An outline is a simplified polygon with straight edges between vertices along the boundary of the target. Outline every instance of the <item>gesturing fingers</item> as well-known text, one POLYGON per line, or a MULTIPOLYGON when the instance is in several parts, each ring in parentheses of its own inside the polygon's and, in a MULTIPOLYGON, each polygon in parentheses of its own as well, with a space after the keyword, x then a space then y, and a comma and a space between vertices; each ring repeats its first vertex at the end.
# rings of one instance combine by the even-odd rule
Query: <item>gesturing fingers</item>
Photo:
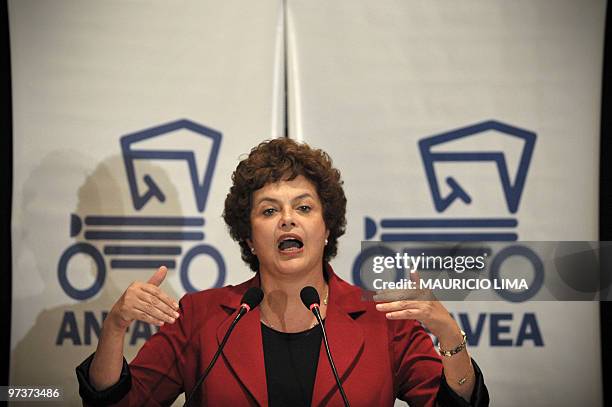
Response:
POLYGON ((179 316, 177 303, 154 284, 135 282, 130 285, 117 304, 119 315, 124 322, 129 324, 133 320, 139 320, 160 326, 166 323, 173 323, 179 316))
POLYGON ((408 309, 399 311, 385 313, 385 317, 392 320, 399 319, 409 319, 422 320, 422 314, 421 310, 417 309, 408 309))
POLYGON ((401 301, 396 301, 376 304, 377 311, 388 312, 399 311, 409 309, 419 309, 421 306, 421 301, 403 300, 399 300, 401 301))
POLYGON ((152 324, 158 326, 163 326, 165 322, 163 320, 151 315, 146 311, 142 310, 138 308, 134 308, 132 311, 133 315, 133 319, 138 320, 152 324))
POLYGON ((177 302, 161 290, 159 286, 163 281, 167 274, 167 267, 161 266, 146 283, 136 281, 131 284, 113 306, 111 311, 109 320, 112 328, 127 329, 133 320, 138 320, 160 326, 166 323, 174 323, 179 316, 179 306, 177 302))
POLYGON ((158 268, 158 269, 149 279, 147 282, 148 283, 156 286, 160 286, 167 274, 167 267, 163 266, 162 266, 158 268))
POLYGON ((153 303, 157 305, 159 304, 160 309, 172 316, 175 316, 179 308, 179 306, 177 302, 156 286, 150 284, 146 284, 142 286, 142 292, 149 295, 153 303))
POLYGON ((149 315, 165 322, 172 323, 178 318, 179 314, 162 300, 157 296, 148 293, 142 290, 138 295, 138 301, 135 305, 135 308, 147 313, 149 315))
POLYGON ((386 319, 419 319, 422 313, 423 304, 422 301, 401 300, 385 303, 380 303, 376 305, 377 310, 385 313, 386 319))

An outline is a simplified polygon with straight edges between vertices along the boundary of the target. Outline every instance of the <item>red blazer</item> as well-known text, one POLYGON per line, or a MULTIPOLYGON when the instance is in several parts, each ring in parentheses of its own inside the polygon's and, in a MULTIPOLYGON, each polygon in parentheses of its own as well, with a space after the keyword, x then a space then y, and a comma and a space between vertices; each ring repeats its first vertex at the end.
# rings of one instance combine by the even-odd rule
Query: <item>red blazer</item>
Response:
MULTIPOLYGON (((362 290, 338 278, 328 265, 329 298, 325 325, 333 358, 351 406, 393 406, 395 398, 406 400, 413 406, 434 406, 442 371, 442 364, 430 338, 417 321, 388 321, 382 312, 376 311, 373 301, 362 301, 362 290)), ((239 306, 242 295, 249 287, 260 284, 256 277, 240 285, 208 290, 184 296, 181 302, 181 316, 175 323, 166 325, 146 342, 130 365, 132 384, 130 392, 121 400, 120 405, 170 405, 181 392, 190 392, 215 353, 239 306)), ((235 328, 216 364, 202 385, 193 405, 220 406, 267 406, 268 401, 259 307, 244 316, 235 328)), ((344 406, 322 344, 321 345, 312 399, 312 406, 344 406)))

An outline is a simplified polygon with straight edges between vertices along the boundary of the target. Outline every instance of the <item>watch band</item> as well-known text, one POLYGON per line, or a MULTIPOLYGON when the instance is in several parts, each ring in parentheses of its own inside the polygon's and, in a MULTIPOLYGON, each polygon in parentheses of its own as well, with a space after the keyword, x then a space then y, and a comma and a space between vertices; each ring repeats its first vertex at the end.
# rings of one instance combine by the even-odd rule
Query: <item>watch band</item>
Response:
POLYGON ((447 350, 443 350, 438 344, 438 350, 441 356, 450 357, 462 351, 466 348, 467 338, 465 332, 461 329, 462 341, 458 346, 453 349, 447 350))

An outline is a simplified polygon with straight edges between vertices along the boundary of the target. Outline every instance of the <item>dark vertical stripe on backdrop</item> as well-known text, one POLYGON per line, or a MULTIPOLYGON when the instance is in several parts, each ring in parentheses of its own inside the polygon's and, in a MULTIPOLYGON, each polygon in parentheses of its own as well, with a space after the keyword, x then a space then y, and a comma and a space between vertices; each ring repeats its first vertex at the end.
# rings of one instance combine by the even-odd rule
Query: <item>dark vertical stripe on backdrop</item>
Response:
MULTIPOLYGON (((610 4, 608 3, 606 13, 602 86, 601 129, 600 154, 599 213, 599 240, 612 241, 612 161, 611 157, 612 153, 612 77, 612 37, 610 4)), ((602 358, 602 371, 604 406, 612 406, 612 373, 609 369, 612 369, 612 302, 601 301, 600 307, 601 346, 602 358)))
MULTIPOLYGON (((288 31, 287 18, 287 11, 286 0, 283 0, 282 4, 283 22, 283 92, 283 108, 284 126, 283 137, 288 138, 290 137, 289 132, 289 102, 288 98, 289 93, 288 84, 288 36, 287 29, 288 31)), ((279 137, 276 135, 271 135, 274 137, 279 137)))
POLYGON ((8 362, 0 364, 0 385, 7 385, 9 380, 10 342, 11 328, 12 282, 11 221, 12 187, 12 156, 13 152, 12 141, 12 109, 11 86, 11 75, 8 6, 7 0, 0 0, 0 78, 2 82, 1 91, 0 136, 2 140, 0 172, 0 208, 1 212, 0 219, 0 254, 1 258, 0 279, 0 333, 0 359, 8 362))

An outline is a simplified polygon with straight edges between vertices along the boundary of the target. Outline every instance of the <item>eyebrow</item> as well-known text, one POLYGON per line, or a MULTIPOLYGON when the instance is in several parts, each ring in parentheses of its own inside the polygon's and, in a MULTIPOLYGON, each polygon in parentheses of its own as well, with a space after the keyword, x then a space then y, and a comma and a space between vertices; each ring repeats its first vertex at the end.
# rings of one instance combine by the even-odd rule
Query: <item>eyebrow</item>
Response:
MULTIPOLYGON (((255 206, 267 201, 278 204, 280 203, 280 201, 274 198, 270 197, 263 197, 256 202, 255 206)), ((299 195, 292 199, 291 200, 292 203, 306 198, 310 198, 314 199, 314 197, 309 193, 306 193, 299 195)))

